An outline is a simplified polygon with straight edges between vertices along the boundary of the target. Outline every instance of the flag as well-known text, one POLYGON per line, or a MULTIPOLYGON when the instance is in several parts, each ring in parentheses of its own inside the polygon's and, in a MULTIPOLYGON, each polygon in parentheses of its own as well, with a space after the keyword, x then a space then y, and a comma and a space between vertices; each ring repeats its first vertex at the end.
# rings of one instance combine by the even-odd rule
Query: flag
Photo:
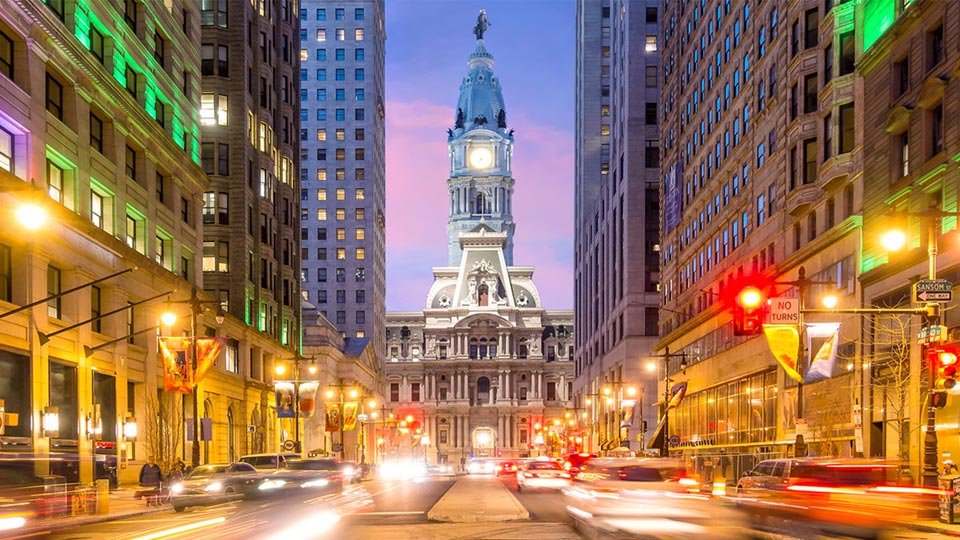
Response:
POLYGON ((763 329, 770 351, 783 368, 787 375, 800 383, 801 377, 798 371, 799 347, 799 333, 796 325, 784 324, 764 324, 763 329))
POLYGON ((621 420, 620 427, 625 428, 632 427, 632 422, 634 407, 636 404, 636 400, 621 400, 621 420))
POLYGON ((804 374, 804 383, 811 383, 832 377, 836 359, 839 337, 840 323, 816 323, 806 325, 807 345, 808 354, 813 351, 814 344, 819 342, 819 339, 825 338, 809 365, 809 369, 804 374))
POLYGON ((179 337, 166 337, 162 336, 158 340, 163 364, 164 386, 164 391, 185 394, 192 393, 192 385, 189 357, 189 338, 179 337))
POLYGON ((356 426, 359 402, 348 402, 343 404, 343 416, 344 430, 346 431, 353 430, 356 426))
POLYGON ((680 382, 675 384, 674 384, 670 391, 670 398, 667 405, 667 410, 675 408, 678 406, 685 396, 688 384, 687 382, 680 382))
POLYGON ((329 432, 336 432, 341 430, 341 417, 339 404, 335 402, 333 403, 325 403, 326 431, 329 432))
POLYGON ((299 384, 299 411, 301 416, 308 418, 313 416, 316 408, 316 395, 319 385, 319 381, 306 381, 299 384))
POLYGON ((197 337, 197 354, 198 360, 196 372, 191 385, 195 386, 203 380, 210 368, 214 366, 219 355, 226 343, 226 337, 197 337))
POLYGON ((274 383, 275 393, 275 401, 278 418, 295 418, 294 404, 294 383, 287 381, 277 381, 274 383))

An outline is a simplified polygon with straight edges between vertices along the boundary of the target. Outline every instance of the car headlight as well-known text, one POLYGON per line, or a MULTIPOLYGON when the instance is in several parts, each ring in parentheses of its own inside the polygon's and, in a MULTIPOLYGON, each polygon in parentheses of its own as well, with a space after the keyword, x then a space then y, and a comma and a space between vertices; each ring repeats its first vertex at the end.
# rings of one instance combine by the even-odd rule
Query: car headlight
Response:
POLYGON ((181 493, 183 490, 183 485, 180 483, 178 483, 173 485, 170 489, 171 492, 176 493, 181 493))
POLYGON ((330 481, 321 478, 319 479, 310 480, 301 485, 303 488, 324 487, 328 485, 330 481))
POLYGON ((264 491, 280 488, 286 484, 285 480, 279 479, 272 479, 270 480, 266 480, 259 485, 257 489, 264 491))
POLYGON ((221 482, 213 482, 205 487, 204 490, 206 492, 214 492, 222 490, 223 486, 221 482))
POLYGON ((349 467, 347 467, 343 469, 343 472, 344 474, 349 476, 354 474, 354 469, 349 467))
POLYGON ((25 517, 17 515, 13 515, 9 516, 0 516, 0 531, 11 530, 23 527, 27 524, 25 517))

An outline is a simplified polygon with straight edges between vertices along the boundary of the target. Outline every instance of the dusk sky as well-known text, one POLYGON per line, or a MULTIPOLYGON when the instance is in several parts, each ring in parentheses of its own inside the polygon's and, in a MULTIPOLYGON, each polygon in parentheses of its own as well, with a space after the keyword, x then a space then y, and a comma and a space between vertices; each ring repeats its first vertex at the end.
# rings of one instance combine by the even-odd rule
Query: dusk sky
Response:
POLYGON ((573 309, 573 218, 575 1, 569 0, 387 0, 386 5, 386 60, 387 310, 422 310, 432 281, 432 267, 447 265, 446 223, 448 216, 446 181, 449 175, 446 129, 453 126, 460 82, 467 72, 466 60, 475 48, 476 39, 472 32, 480 8, 486 10, 490 25, 484 37, 487 49, 495 58, 494 71, 501 82, 510 128, 515 129, 513 175, 516 181, 513 204, 516 225, 514 263, 519 266, 535 266, 534 279, 546 309, 573 309))

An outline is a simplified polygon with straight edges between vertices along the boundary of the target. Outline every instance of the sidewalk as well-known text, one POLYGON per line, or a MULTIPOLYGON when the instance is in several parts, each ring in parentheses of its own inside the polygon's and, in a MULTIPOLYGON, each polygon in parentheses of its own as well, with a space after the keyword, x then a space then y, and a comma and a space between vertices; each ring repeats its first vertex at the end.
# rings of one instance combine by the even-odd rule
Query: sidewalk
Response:
POLYGON ((904 523, 904 528, 922 532, 935 533, 960 538, 960 524, 953 524, 943 523, 936 519, 915 519, 911 521, 904 523))
POLYGON ((52 518, 27 523, 25 527, 7 532, 19 535, 39 531, 53 531, 122 519, 160 512, 171 511, 172 507, 168 505, 148 506, 146 500, 134 498, 137 491, 136 485, 111 491, 109 495, 107 512, 52 518))
POLYGON ((496 477, 486 476, 461 476, 456 482, 427 513, 428 519, 435 521, 459 523, 509 521, 529 519, 529 513, 510 491, 496 477))

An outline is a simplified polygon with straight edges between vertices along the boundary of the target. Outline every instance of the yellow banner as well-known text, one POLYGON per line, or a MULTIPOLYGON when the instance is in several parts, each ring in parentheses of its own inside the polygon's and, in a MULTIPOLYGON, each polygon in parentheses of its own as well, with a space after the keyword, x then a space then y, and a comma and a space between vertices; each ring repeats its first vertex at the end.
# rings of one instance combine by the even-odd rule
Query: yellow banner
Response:
POLYGON ((343 404, 343 427, 344 431, 349 431, 355 429, 356 426, 359 404, 358 402, 347 402, 343 404))
POLYGON ((800 343, 797 325, 780 325, 764 324, 763 329, 770 351, 784 369, 786 374, 798 382, 802 382, 802 378, 798 372, 799 345, 800 343))

